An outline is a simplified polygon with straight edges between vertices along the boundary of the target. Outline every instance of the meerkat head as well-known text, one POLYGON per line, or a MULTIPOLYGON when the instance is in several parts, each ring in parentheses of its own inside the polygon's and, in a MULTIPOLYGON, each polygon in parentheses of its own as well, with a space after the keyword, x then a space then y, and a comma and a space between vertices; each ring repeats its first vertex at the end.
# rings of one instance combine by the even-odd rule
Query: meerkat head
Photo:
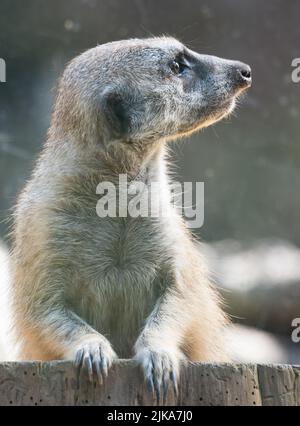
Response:
POLYGON ((241 62, 223 59, 213 56, 199 54, 189 49, 174 38, 165 38, 135 39, 109 43, 92 48, 70 62, 60 82, 55 119, 57 126, 61 123, 68 128, 85 136, 90 135, 103 140, 107 143, 144 143, 176 138, 212 124, 230 113, 235 105, 235 101, 239 94, 251 85, 251 70, 249 66, 241 62))

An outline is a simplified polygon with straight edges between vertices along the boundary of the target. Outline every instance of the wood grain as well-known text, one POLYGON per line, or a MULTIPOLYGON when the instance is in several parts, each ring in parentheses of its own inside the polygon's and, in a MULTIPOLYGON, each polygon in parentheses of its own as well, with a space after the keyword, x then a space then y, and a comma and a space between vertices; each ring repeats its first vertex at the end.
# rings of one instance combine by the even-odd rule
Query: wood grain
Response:
MULTIPOLYGON (((139 369, 134 362, 121 360, 116 363, 109 372, 109 376, 103 385, 94 384, 89 382, 84 374, 78 380, 76 371, 71 362, 57 361, 50 362, 6 363, 0 363, 0 405, 102 405, 106 406, 121 405, 137 406, 142 405, 157 405, 156 400, 149 393, 143 381, 143 377, 139 369)), ((215 364, 199 364, 188 365, 182 372, 178 396, 176 398, 170 390, 166 405, 186 406, 191 405, 246 405, 250 406, 271 405, 300 405, 300 366, 282 365, 215 364)))

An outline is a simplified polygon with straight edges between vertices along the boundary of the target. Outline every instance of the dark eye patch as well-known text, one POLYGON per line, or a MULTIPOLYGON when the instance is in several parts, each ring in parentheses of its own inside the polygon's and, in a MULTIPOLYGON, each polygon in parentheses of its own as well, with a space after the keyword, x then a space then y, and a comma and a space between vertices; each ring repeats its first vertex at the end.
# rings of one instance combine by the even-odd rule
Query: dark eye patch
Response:
POLYGON ((183 52, 179 52, 175 57, 175 58, 171 60, 170 65, 170 67, 172 71, 175 75, 182 75, 186 70, 190 69, 190 65, 186 58, 186 56, 183 52))
POLYGON ((176 56, 175 60, 183 66, 185 66, 187 68, 191 68, 191 59, 188 54, 185 53, 185 52, 181 52, 176 56))

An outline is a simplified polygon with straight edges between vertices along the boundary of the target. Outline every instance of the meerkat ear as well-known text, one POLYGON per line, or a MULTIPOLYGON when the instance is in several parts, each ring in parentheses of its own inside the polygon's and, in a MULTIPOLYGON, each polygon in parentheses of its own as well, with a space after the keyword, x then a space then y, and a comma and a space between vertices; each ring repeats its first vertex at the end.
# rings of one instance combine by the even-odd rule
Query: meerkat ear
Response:
POLYGON ((118 92, 112 89, 104 92, 101 98, 101 110, 103 115, 111 138, 118 139, 125 138, 128 136, 130 125, 130 120, 129 111, 126 107, 126 102, 118 92))

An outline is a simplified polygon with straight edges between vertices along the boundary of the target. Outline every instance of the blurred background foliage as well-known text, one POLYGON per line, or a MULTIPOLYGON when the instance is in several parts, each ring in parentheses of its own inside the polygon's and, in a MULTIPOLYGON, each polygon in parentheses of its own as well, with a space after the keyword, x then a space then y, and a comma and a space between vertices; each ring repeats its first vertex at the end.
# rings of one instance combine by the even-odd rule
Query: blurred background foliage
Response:
MULTIPOLYGON (((186 140, 173 145, 175 168, 179 181, 205 181, 205 222, 198 234, 207 242, 208 259, 218 281, 223 288, 229 311, 238 317, 238 321, 274 333, 285 348, 290 345, 291 321, 296 316, 300 317, 300 230, 299 223, 300 201, 299 193, 300 173, 300 85, 291 81, 291 63, 293 58, 300 57, 300 2, 296 0, 243 1, 235 0, 39 0, 0 0, 0 56, 7 62, 7 83, 0 83, 0 237, 9 244, 5 238, 8 229, 6 220, 20 190, 28 177, 43 143, 49 123, 56 82, 65 65, 71 58, 90 47, 117 39, 166 34, 175 36, 195 50, 249 63, 253 71, 253 86, 232 117, 186 140)), ((281 359, 290 360, 295 345, 281 359)))

